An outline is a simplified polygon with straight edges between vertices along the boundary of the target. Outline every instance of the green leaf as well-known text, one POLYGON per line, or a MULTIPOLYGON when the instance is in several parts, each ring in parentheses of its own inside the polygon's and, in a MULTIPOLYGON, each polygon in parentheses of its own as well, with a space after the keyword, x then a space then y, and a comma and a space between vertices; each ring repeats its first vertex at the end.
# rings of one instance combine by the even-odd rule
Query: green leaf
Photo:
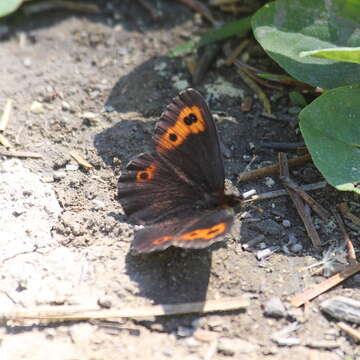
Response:
POLYGON ((264 6, 253 16, 252 23, 253 31, 256 38, 268 54, 293 77, 301 81, 324 88, 333 88, 360 82, 360 64, 346 63, 338 61, 313 57, 301 57, 300 52, 339 47, 360 47, 360 0, 278 0, 264 6))
POLYGON ((167 55, 172 57, 181 55, 187 52, 191 51, 200 46, 205 45, 228 38, 229 37, 237 35, 238 36, 242 36, 246 34, 251 28, 251 17, 247 17, 242 19, 226 24, 219 28, 208 32, 197 39, 193 39, 174 48, 169 51, 167 55))
POLYGON ((300 57, 311 56, 339 61, 356 63, 360 64, 360 47, 338 47, 334 48, 325 49, 309 51, 304 51, 300 53, 300 57))
POLYGON ((22 4, 23 0, 0 0, 0 17, 6 16, 7 15, 13 12, 22 4))
POLYGON ((360 84, 330 90, 326 92, 301 111, 300 116, 300 127, 306 144, 310 152, 315 165, 330 184, 340 190, 353 191, 360 194, 360 109, 359 105, 360 93, 360 84))

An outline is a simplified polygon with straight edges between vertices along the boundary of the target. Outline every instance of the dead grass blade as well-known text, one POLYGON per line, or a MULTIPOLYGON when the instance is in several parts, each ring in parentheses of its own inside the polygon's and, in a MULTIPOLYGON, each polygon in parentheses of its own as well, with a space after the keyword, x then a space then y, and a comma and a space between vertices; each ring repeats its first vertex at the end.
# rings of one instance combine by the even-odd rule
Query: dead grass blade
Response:
POLYGON ((0 119, 0 131, 4 132, 6 128, 10 117, 10 115, 12 108, 13 100, 9 99, 8 99, 5 105, 5 107, 2 115, 0 119))
POLYGON ((80 165, 87 169, 90 169, 94 167, 87 161, 78 153, 75 151, 70 151, 70 154, 78 163, 80 165))
POLYGON ((3 134, 0 134, 0 144, 2 144, 5 148, 10 149, 14 147, 12 145, 3 134))

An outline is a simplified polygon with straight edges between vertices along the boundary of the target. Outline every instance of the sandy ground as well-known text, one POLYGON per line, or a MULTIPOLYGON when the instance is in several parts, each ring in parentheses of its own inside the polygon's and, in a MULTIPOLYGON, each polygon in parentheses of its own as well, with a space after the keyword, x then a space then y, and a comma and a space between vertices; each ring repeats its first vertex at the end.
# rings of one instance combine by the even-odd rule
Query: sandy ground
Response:
MULTIPOLYGON (((4 108, 7 99, 12 99, 14 104, 9 124, 4 134, 16 150, 31 151, 42 155, 41 159, 19 159, 0 156, 0 309, 4 312, 14 308, 31 308, 41 305, 80 305, 86 307, 111 307, 170 304, 247 295, 251 305, 243 311, 175 316, 130 320, 62 323, 49 326, 35 321, 22 324, 8 322, 0 328, 0 358, 5 359, 61 359, 271 359, 359 359, 360 352, 353 340, 342 333, 331 318, 321 313, 318 303, 337 294, 359 299, 359 274, 312 302, 305 311, 291 308, 287 298, 324 279, 321 275, 313 276, 305 267, 318 262, 323 255, 314 251, 290 200, 286 197, 245 206, 238 215, 249 213, 226 242, 201 251, 185 251, 174 249, 144 257, 135 257, 128 253, 135 226, 129 224, 116 197, 116 180, 129 158, 152 147, 151 135, 156 120, 172 97, 192 83, 182 59, 165 58, 166 52, 189 37, 192 31, 203 26, 188 8, 175 2, 159 1, 164 17, 155 22, 137 2, 108 1, 101 4, 101 13, 92 15, 57 11, 24 16, 20 13, 7 19, 0 46, 0 108, 4 108), (261 234, 266 236, 260 247, 279 245, 279 251, 264 261, 257 261, 254 252, 244 252, 240 245, 261 234), (193 333, 200 329, 215 332, 220 338, 217 343, 199 341, 193 333), (89 171, 80 166, 69 154, 75 150, 94 166, 89 171), (290 330, 281 335, 289 346, 280 346, 272 336, 283 329, 290 330)), ((242 98, 253 93, 240 81, 233 68, 222 67, 220 62, 208 72, 204 81, 197 87, 210 101, 224 145, 226 176, 243 192, 254 189, 259 193, 282 188, 277 177, 236 184, 237 177, 256 153, 252 168, 276 162, 276 152, 250 146, 261 141, 301 141, 286 92, 270 94, 275 114, 287 118, 286 122, 277 122, 260 116, 262 109, 256 98, 251 112, 243 113, 240 109, 242 98)), ((356 202, 354 195, 327 188, 312 193, 327 208, 343 201, 356 202)), ((321 177, 312 164, 293 170, 292 176, 301 184, 320 181, 321 177)), ((338 232, 317 221, 324 251, 341 239, 338 232)))

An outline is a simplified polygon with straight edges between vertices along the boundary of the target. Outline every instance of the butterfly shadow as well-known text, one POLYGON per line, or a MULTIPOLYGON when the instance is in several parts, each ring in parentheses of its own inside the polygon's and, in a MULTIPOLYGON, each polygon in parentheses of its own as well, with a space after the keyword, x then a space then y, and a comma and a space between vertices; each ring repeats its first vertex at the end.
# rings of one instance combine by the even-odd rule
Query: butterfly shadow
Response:
POLYGON ((130 278, 138 284, 140 295, 150 299, 156 304, 175 304, 187 302, 200 302, 205 300, 207 292, 209 281, 212 258, 212 254, 210 250, 185 250, 177 248, 170 248, 165 251, 148 255, 138 256, 134 256, 129 253, 126 258, 126 271, 130 278))
MULTIPOLYGON (((170 248, 164 251, 147 255, 137 256, 128 253, 126 257, 126 272, 130 278, 138 284, 139 290, 139 295, 150 299, 156 304, 174 304, 184 302, 192 302, 203 301, 206 297, 210 273, 212 255, 210 249, 200 250, 187 250, 176 248, 170 248)), ((156 121, 144 121, 135 115, 132 119, 124 120, 105 130, 95 136, 95 146, 103 161, 108 165, 114 168, 115 172, 125 167, 126 163, 140 152, 151 150, 152 144, 151 134, 156 121)), ((122 216, 117 218, 122 222, 127 219, 122 216)), ((110 212, 108 216, 114 216, 114 212, 110 212)), ((214 244, 213 248, 222 245, 214 244)))

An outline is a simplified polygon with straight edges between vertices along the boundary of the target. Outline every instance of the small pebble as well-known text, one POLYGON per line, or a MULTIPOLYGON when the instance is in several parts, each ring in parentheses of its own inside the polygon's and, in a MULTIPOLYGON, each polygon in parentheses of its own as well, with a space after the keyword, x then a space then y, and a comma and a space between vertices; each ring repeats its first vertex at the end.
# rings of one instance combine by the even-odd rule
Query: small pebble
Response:
POLYGON ((69 111, 70 109, 70 104, 68 102, 64 101, 62 101, 61 104, 62 111, 63 110, 69 111))
POLYGON ((323 301, 320 305, 320 309, 324 312, 340 321, 345 321, 357 324, 360 324, 360 301, 347 297, 340 296, 336 296, 323 301))
POLYGON ((116 109, 111 105, 105 105, 104 107, 104 111, 107 112, 112 112, 116 109))
POLYGON ((65 168, 68 171, 77 171, 79 169, 79 165, 77 164, 67 164, 65 168))
POLYGON ((227 356, 233 356, 236 354, 242 354, 256 352, 258 349, 258 345, 249 342, 241 339, 237 339, 221 338, 219 339, 218 348, 218 352, 223 354, 227 356))
POLYGON ((32 63, 31 59, 29 58, 25 58, 23 62, 24 66, 28 68, 31 67, 32 63))
POLYGON ((97 302, 99 303, 97 304, 103 308, 110 309, 112 307, 112 303, 110 299, 111 298, 109 298, 105 296, 100 298, 99 298, 97 302))
POLYGON ((192 336, 192 335, 194 331, 192 328, 188 328, 183 326, 179 326, 178 330, 177 331, 177 335, 180 337, 188 337, 192 336))
POLYGON ((267 187, 271 187, 275 185, 275 181, 270 177, 266 177, 265 180, 265 184, 267 187))
POLYGON ((54 182, 54 176, 48 175, 49 176, 45 176, 41 178, 41 181, 44 183, 50 183, 54 182))
POLYGON ((289 246, 294 244, 297 243, 298 243, 298 239, 296 238, 295 234, 291 232, 291 233, 288 234, 288 244, 289 246))
POLYGON ((191 326, 195 329, 201 328, 205 326, 207 322, 206 318, 204 318, 200 317, 200 318, 195 319, 191 322, 191 326))
POLYGON ((303 249, 303 247, 301 243, 294 243, 296 244, 291 245, 290 250, 291 252, 298 253, 302 251, 303 249))
POLYGON ((282 221, 282 225, 286 228, 290 228, 291 226, 291 222, 290 221, 285 219, 285 220, 282 221))
POLYGON ((103 201, 97 199, 93 199, 95 200, 92 200, 93 204, 94 204, 93 209, 96 210, 100 210, 104 209, 105 205, 103 201))
POLYGON ((53 173, 53 177, 55 181, 58 181, 66 177, 66 173, 63 171, 56 171, 53 173))
POLYGON ((164 350, 163 351, 163 355, 167 357, 172 357, 173 353, 171 349, 166 349, 164 350))
POLYGON ((37 114, 43 113, 45 110, 43 104, 37 101, 34 101, 31 105, 30 110, 32 113, 37 114))
POLYGON ((267 316, 275 318, 280 318, 285 317, 287 313, 284 305, 281 300, 277 297, 273 297, 266 302, 264 306, 264 314, 267 316))

